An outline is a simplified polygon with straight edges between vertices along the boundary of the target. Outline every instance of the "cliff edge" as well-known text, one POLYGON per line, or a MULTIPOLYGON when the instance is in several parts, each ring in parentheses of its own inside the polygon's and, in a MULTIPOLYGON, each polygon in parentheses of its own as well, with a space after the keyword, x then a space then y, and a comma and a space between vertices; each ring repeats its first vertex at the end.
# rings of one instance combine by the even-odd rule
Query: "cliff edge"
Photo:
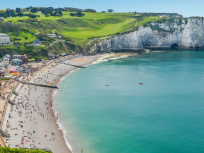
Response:
POLYGON ((145 25, 138 27, 138 29, 132 32, 115 36, 109 39, 102 41, 93 47, 92 52, 118 51, 123 50, 137 50, 145 48, 178 48, 182 49, 197 48, 204 48, 204 19, 199 17, 197 18, 187 18, 189 19, 181 18, 177 18, 165 19, 158 21, 149 23, 145 25))

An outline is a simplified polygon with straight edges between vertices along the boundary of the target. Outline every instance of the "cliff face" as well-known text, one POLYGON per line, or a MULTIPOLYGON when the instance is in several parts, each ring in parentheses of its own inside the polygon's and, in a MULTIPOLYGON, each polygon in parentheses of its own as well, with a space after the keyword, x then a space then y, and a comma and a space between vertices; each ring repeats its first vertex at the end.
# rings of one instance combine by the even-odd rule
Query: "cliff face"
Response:
POLYGON ((151 23, 146 27, 142 27, 142 26, 136 31, 125 34, 112 37, 111 39, 102 41, 101 43, 94 47, 95 48, 93 51, 101 52, 110 51, 137 49, 150 48, 169 48, 173 46, 176 46, 180 48, 199 48, 204 47, 204 20, 200 18, 193 18, 191 19, 172 19, 172 20, 159 23, 151 23))

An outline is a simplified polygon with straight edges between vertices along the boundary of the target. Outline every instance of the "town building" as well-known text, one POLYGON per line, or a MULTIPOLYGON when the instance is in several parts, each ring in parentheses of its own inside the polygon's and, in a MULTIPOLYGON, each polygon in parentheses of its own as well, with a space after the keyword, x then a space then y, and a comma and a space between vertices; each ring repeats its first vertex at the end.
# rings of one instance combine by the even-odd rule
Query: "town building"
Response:
POLYGON ((47 34, 48 38, 50 38, 57 39, 57 38, 61 39, 62 37, 63 36, 58 36, 55 34, 47 34))
POLYGON ((51 57, 55 56, 54 53, 50 52, 48 52, 48 56, 51 57))
POLYGON ((8 66, 10 62, 11 58, 11 56, 7 54, 8 55, 5 55, 2 59, 2 63, 3 61, 4 66, 8 66))
POLYGON ((56 38, 57 37, 56 34, 47 34, 48 38, 56 38))
POLYGON ((13 59, 21 59, 22 57, 22 55, 13 55, 13 59))
POLYGON ((6 34, 0 33, 0 45, 9 45, 10 42, 10 38, 8 34, 6 34))
MULTIPOLYGON (((27 56, 25 54, 24 55, 13 55, 13 58, 12 59, 18 59, 21 60, 22 63, 27 63, 28 62, 28 59, 27 56)), ((12 60, 12 63, 13 63, 13 60, 12 60)), ((16 60, 14 60, 16 62, 16 60)), ((12 65, 14 65, 12 64, 12 65)))
POLYGON ((23 63, 21 59, 12 59, 12 65, 21 65, 23 63))
POLYGON ((41 46, 42 44, 40 40, 38 39, 36 39, 32 44, 35 46, 41 46))

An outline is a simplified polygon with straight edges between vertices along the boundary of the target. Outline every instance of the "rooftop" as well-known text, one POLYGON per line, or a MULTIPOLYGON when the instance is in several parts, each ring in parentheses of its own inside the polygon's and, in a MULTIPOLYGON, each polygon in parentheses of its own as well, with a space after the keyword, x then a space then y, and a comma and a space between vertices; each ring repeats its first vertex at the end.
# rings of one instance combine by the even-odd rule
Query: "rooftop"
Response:
POLYGON ((1 36, 10 36, 8 34, 0 33, 1 36))

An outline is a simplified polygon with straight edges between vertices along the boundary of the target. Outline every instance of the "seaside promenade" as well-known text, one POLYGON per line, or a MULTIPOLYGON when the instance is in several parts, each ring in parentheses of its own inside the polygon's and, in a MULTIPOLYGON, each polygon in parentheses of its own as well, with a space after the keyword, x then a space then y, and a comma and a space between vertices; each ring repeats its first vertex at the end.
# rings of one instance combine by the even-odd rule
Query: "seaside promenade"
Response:
MULTIPOLYGON (((4 120, 7 109, 8 104, 9 100, 10 97, 17 86, 18 84, 18 82, 14 80, 12 80, 8 81, 2 82, 1 90, 0 93, 1 91, 0 104, 0 127, 2 131, 2 127, 4 120)), ((1 135, 0 137, 0 144, 3 148, 6 145, 1 135)))

